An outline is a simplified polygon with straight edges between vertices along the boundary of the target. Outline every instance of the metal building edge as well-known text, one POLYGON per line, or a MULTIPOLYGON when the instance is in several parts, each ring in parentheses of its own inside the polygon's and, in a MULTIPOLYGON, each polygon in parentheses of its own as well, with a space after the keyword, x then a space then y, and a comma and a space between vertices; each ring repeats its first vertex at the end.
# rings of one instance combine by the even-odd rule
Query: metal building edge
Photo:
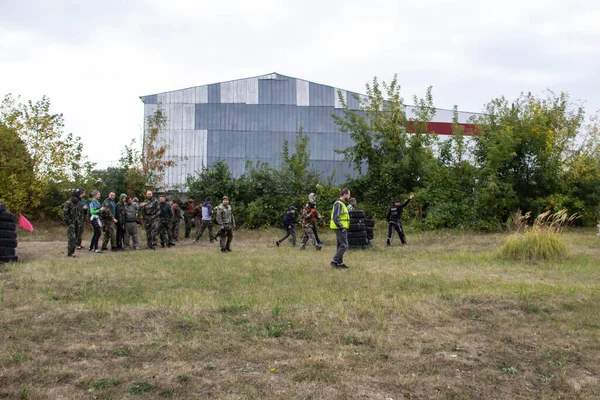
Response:
MULTIPOLYGON (((338 95, 340 91, 349 109, 358 110, 360 99, 367 99, 365 95, 276 73, 266 75, 199 86, 139 97, 144 104, 144 128, 148 117, 155 113, 159 104, 167 119, 167 125, 159 134, 159 140, 169 146, 164 158, 175 161, 176 165, 166 169, 162 189, 183 193, 187 192, 186 181, 188 175, 194 175, 220 159, 227 163, 233 176, 237 177, 244 173, 247 161, 268 163, 273 168, 280 168, 283 143, 287 140, 290 146, 290 151, 294 151, 294 139, 300 127, 308 135, 311 167, 325 176, 334 175, 334 183, 342 183, 346 178, 357 174, 336 150, 347 148, 352 142, 347 133, 340 132, 331 115, 343 116, 343 109, 338 95)), ((437 133, 446 134, 450 132, 453 114, 451 110, 436 109, 436 114, 431 124, 437 133)), ((459 112, 459 123, 464 124, 477 113, 459 112)), ((407 116, 411 114, 412 106, 406 106, 407 116)))

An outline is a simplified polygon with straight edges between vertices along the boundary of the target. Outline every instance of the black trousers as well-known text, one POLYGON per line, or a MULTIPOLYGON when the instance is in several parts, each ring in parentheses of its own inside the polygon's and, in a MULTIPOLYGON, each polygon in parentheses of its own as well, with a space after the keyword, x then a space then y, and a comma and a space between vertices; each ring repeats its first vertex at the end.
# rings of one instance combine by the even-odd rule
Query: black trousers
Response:
POLYGON ((93 229, 93 235, 90 244, 90 249, 95 250, 99 249, 98 248, 98 244, 102 231, 102 229, 100 225, 100 221, 99 219, 95 219, 91 222, 93 229))
POLYGON ((116 248, 121 249, 123 248, 124 238, 126 229, 125 228, 125 224, 116 224, 116 231, 117 229, 116 236, 116 248))
POLYGON ((319 243, 320 245, 321 241, 318 235, 316 227, 316 224, 314 224, 313 223, 312 228, 316 241, 318 245, 319 243))
POLYGON ((405 234, 402 225, 401 221, 389 221, 388 233, 387 242, 386 242, 388 245, 391 244, 394 235, 394 231, 397 232, 399 237, 402 244, 406 244, 407 242, 405 234))

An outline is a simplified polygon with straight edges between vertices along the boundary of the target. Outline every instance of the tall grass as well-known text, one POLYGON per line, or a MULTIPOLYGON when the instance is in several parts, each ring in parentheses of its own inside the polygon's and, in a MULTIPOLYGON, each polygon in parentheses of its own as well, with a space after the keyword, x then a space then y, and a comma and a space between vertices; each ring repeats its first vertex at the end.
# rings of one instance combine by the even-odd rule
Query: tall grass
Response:
POLYGON ((575 214, 570 217, 565 209, 555 213, 548 211, 537 216, 534 220, 532 225, 527 224, 531 219, 531 213, 527 213, 523 216, 519 210, 514 220, 514 225, 515 233, 509 236, 506 242, 500 249, 500 255, 504 258, 521 261, 562 260, 568 258, 568 248, 562 236, 565 230, 574 220, 579 217, 575 214))

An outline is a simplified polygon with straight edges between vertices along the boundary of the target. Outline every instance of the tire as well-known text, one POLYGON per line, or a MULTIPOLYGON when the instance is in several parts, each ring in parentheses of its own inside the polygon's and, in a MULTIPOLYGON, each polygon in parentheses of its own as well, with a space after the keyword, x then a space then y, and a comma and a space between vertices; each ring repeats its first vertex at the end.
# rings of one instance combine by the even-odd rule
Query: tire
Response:
POLYGON ((356 238, 348 239, 348 242, 350 246, 365 246, 369 244, 369 242, 367 238, 365 237, 361 238, 356 238))
POLYGON ((348 240, 353 239, 366 238, 367 236, 367 232, 365 231, 360 231, 356 232, 348 232, 348 240))
POLYGON ((350 224, 349 231, 350 232, 361 232, 366 230, 366 226, 364 224, 360 223, 358 224, 350 224))
POLYGON ((6 248, 0 247, 0 257, 4 257, 15 256, 15 249, 13 248, 6 248))
POLYGON ((367 239, 372 240, 374 239, 374 233, 372 232, 368 233, 370 232, 367 232, 367 239))
POLYGON ((15 239, 0 239, 0 248, 16 248, 17 246, 17 240, 15 239))
POLYGON ((18 257, 16 256, 12 256, 4 257, 0 256, 0 263, 3 262, 14 262, 18 261, 18 257))
POLYGON ((0 204, 0 213, 1 213, 5 211, 6 211, 6 206, 4 204, 0 204))
POLYGON ((376 222, 372 219, 364 219, 363 221, 366 226, 369 227, 374 227, 375 223, 376 222))
POLYGON ((362 210, 355 210, 353 211, 349 211, 349 214, 350 218, 357 218, 364 219, 365 217, 365 212, 362 210))
POLYGON ((0 231, 0 238, 11 239, 15 239, 17 238, 17 234, 15 231, 1 230, 0 231))
POLYGON ((350 218, 350 224, 356 224, 363 223, 364 221, 364 219, 360 218, 350 218))
POLYGON ((373 233, 374 231, 374 227, 372 227, 366 226, 366 230, 369 234, 369 232, 373 233))
POLYGON ((16 231, 16 224, 13 222, 0 221, 0 230, 16 231))
POLYGON ((13 222, 14 224, 15 220, 15 215, 9 212, 0 212, 0 221, 13 222))

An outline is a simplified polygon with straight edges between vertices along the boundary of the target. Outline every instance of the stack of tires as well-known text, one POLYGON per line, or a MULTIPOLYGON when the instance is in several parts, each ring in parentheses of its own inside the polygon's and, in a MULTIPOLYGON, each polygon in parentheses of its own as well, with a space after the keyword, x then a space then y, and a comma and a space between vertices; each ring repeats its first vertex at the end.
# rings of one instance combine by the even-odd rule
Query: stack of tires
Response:
POLYGON ((18 259, 15 252, 17 245, 17 239, 15 219, 15 215, 6 211, 5 205, 0 204, 0 262, 6 262, 17 261, 18 259))
POLYGON ((370 245, 374 237, 374 219, 365 219, 365 212, 362 210, 349 211, 350 221, 350 228, 348 234, 348 242, 350 248, 364 248, 370 245))

